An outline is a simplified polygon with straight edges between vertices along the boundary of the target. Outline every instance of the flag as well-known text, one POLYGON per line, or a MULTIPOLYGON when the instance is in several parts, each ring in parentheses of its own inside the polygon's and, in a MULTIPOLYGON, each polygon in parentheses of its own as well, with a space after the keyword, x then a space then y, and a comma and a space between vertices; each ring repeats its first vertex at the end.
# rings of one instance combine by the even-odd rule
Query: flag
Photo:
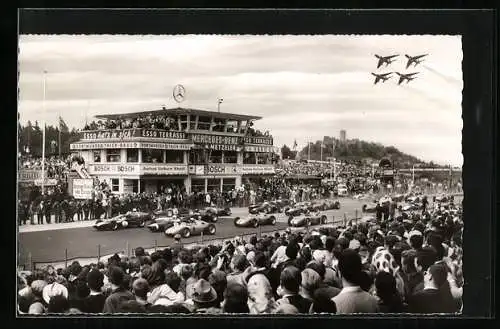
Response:
POLYGON ((68 127, 60 115, 59 117, 59 128, 61 132, 69 132, 69 131, 68 127))

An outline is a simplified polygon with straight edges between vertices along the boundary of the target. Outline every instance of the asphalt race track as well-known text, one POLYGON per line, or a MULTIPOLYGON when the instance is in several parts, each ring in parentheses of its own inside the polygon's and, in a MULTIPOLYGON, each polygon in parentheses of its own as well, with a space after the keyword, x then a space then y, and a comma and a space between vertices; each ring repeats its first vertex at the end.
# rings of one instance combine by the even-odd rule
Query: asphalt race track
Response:
MULTIPOLYGON (((130 250, 139 246, 146 248, 157 246, 166 247, 172 243, 173 239, 161 233, 152 233, 146 228, 137 228, 123 229, 116 231, 97 231, 92 227, 83 227, 33 232, 24 232, 19 234, 19 263, 23 264, 30 260, 34 262, 64 261, 67 248, 67 258, 84 257, 97 257, 99 247, 101 256, 129 249, 130 250)), ((227 238, 241 235, 256 234, 259 229, 251 228, 239 228, 234 226, 233 221, 234 216, 246 216, 249 211, 245 208, 235 208, 230 218, 221 217, 216 224, 217 231, 215 235, 204 235, 203 241, 218 238, 227 238)), ((357 209, 359 218, 361 215, 361 208, 364 201, 340 198, 341 209, 327 211, 328 222, 331 223, 335 216, 335 221, 342 220, 345 212, 349 219, 354 218, 357 209)), ((262 233, 288 228, 286 215, 282 214, 277 217, 277 222, 275 226, 261 226, 262 233)), ((193 243, 202 241, 200 236, 194 236, 187 239, 182 239, 182 243, 193 243)))
MULTIPOLYGON (((67 259, 76 258, 97 257, 100 244, 100 255, 102 256, 133 249, 140 246, 146 249, 156 247, 165 247, 173 243, 172 237, 167 237, 162 233, 152 233, 146 228, 137 228, 123 229, 116 231, 97 231, 92 227, 81 227, 79 228, 71 228, 19 233, 18 246, 19 265, 28 264, 32 262, 61 262, 65 260, 67 248, 67 259)), ((251 228, 239 228, 234 226, 233 219, 237 216, 242 217, 248 215, 248 208, 234 208, 232 217, 228 218, 220 217, 216 225, 217 231, 215 235, 204 235, 203 242, 211 239, 230 238, 237 236, 258 234, 259 229, 251 228)), ((361 213, 362 205, 369 203, 373 200, 358 200, 347 198, 340 198, 341 209, 326 211, 328 223, 343 221, 344 213, 349 220, 355 218, 357 210, 358 219, 368 214, 361 213)), ((287 217, 283 214, 278 214, 276 226, 267 225, 260 228, 261 234, 287 228, 287 217)), ((184 244, 201 242, 201 236, 193 236, 187 239, 181 239, 184 244)), ((456 202, 461 202, 462 196, 454 198, 456 202)), ((432 198, 430 198, 430 205, 432 205, 432 198)))

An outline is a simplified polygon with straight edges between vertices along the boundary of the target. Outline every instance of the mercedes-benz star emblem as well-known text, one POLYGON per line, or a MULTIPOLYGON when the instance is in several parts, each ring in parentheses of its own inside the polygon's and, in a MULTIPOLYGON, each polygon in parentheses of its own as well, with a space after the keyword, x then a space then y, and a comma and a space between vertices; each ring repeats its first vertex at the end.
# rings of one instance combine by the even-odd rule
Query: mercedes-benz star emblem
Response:
POLYGON ((173 94, 174 100, 178 103, 184 101, 186 92, 184 86, 180 85, 176 85, 173 90, 173 94))

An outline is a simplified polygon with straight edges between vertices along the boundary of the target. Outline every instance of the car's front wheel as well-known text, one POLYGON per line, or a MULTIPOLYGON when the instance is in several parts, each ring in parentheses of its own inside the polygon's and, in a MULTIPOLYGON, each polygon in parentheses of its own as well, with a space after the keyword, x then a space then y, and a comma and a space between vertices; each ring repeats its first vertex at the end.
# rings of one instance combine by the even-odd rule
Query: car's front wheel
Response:
POLYGON ((327 220, 327 217, 326 216, 322 216, 321 219, 321 224, 325 224, 327 220))
POLYGON ((183 230, 182 235, 185 238, 189 238, 191 235, 191 231, 187 228, 183 230))
POLYGON ((260 225, 259 224, 258 220, 254 220, 252 223, 253 227, 256 228, 260 225))
POLYGON ((216 233, 216 229, 215 225, 210 225, 208 228, 208 232, 210 235, 214 235, 216 233))
POLYGON ((116 231, 118 229, 118 225, 115 221, 115 223, 113 223, 112 228, 113 231, 116 231))
POLYGON ((139 227, 143 228, 145 225, 145 221, 141 221, 139 225, 139 227))
POLYGON ((212 222, 216 223, 218 221, 218 217, 217 216, 213 216, 212 218, 212 222))
POLYGON ((125 228, 128 227, 129 223, 126 221, 122 221, 121 225, 123 225, 121 226, 125 228))
POLYGON ((273 225, 277 224, 276 223, 276 218, 273 216, 271 216, 270 220, 270 224, 273 225))

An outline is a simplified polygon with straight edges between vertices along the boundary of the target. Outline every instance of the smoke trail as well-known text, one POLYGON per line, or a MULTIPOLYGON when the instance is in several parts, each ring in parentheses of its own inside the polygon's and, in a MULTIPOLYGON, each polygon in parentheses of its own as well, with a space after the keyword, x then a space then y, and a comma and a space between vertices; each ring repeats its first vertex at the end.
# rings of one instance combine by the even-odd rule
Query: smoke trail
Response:
POLYGON ((461 81, 449 76, 445 75, 438 71, 426 65, 421 65, 429 71, 435 74, 440 77, 447 82, 454 85, 459 86, 461 85, 461 81))

